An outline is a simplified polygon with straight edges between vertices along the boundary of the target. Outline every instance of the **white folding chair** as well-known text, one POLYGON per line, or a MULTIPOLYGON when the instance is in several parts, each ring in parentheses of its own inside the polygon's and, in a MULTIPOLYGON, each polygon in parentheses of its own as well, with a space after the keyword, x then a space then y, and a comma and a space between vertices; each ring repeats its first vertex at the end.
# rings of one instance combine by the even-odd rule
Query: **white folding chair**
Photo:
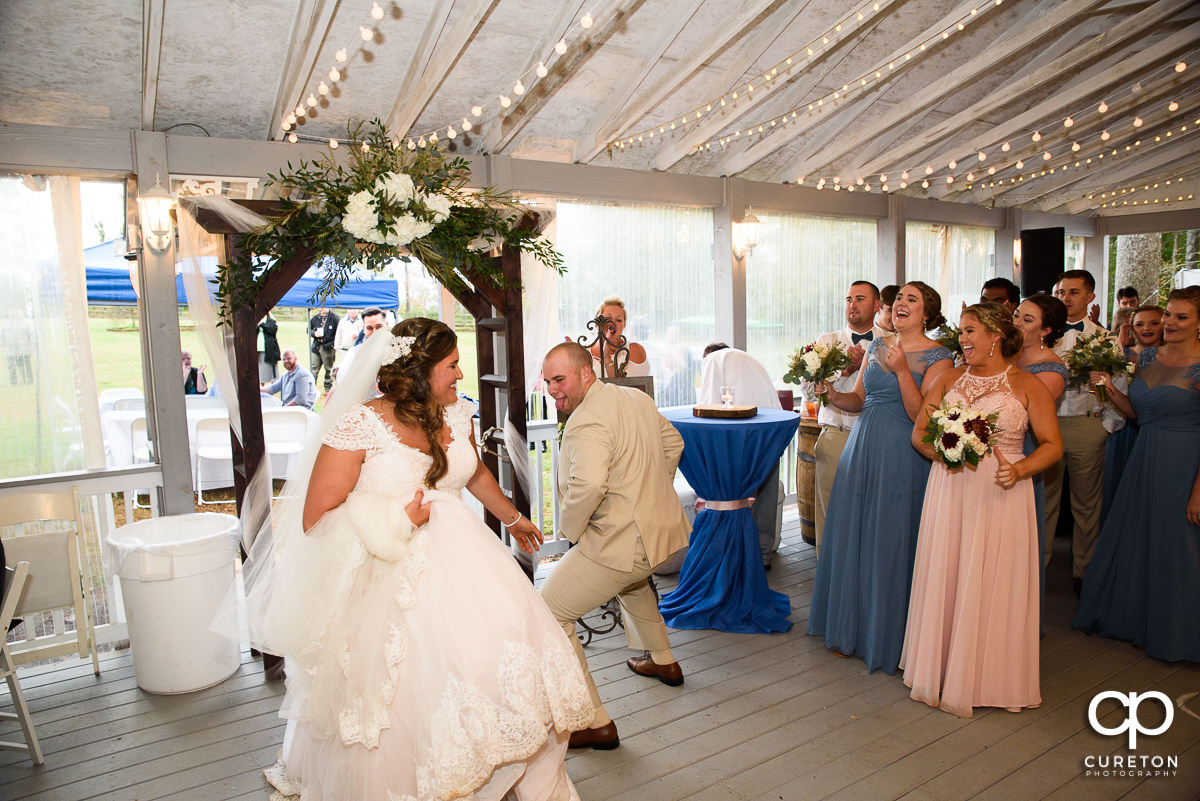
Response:
POLYGON ((272 468, 272 478, 290 478, 291 458, 302 451, 307 433, 308 413, 297 409, 281 408, 277 409, 264 409, 262 413, 264 436, 269 465, 276 456, 286 458, 289 463, 283 474, 276 477, 272 468))
POLYGON ((20 686, 15 665, 3 636, 7 632, 15 613, 29 574, 30 564, 22 560, 13 568, 5 567, 6 579, 4 593, 0 600, 0 678, 5 678, 14 706, 14 712, 0 712, 0 719, 18 720, 26 743, 0 741, 0 749, 28 752, 36 765, 43 764, 44 760, 34 729, 30 713, 20 686))
POLYGON ((130 397, 126 398, 120 398, 114 401, 112 407, 114 411, 145 411, 145 399, 142 397, 130 397))
POLYGON ((194 467, 193 471, 197 495, 197 503, 201 505, 215 504, 220 502, 205 501, 203 497, 203 482, 202 465, 207 461, 230 462, 233 457, 230 436, 229 420, 224 417, 200 419, 196 424, 196 434, 194 467))
POLYGON ((205 409, 226 409, 225 402, 222 398, 202 395, 185 395, 185 405, 188 410, 205 409))
POLYGON ((260 395, 261 409, 280 408, 282 405, 281 399, 273 395, 260 395))
POLYGON ((6 558, 30 563, 30 571, 24 594, 18 601, 14 614, 25 618, 30 614, 69 608, 74 611, 74 635, 54 634, 36 638, 29 637, 13 657, 17 664, 77 652, 82 659, 91 656, 95 675, 100 673, 94 631, 85 598, 81 567, 83 527, 77 489, 69 491, 30 493, 0 497, 0 526, 11 526, 39 521, 56 521, 66 525, 45 533, 5 537, 6 558))

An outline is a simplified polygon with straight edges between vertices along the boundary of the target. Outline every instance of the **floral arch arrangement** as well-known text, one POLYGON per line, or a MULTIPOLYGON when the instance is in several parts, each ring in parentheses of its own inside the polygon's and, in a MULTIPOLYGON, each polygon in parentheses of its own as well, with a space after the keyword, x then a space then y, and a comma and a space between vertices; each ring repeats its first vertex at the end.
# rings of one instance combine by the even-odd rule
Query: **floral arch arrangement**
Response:
POLYGON ((311 251, 313 263, 324 260, 332 266, 313 301, 318 303, 345 286, 355 265, 376 271, 396 260, 408 261, 415 256, 435 278, 451 291, 464 287, 463 273, 499 288, 504 279, 488 253, 490 246, 507 246, 532 254, 540 263, 562 272, 562 257, 536 231, 522 223, 527 211, 515 194, 488 188, 469 190, 470 163, 462 157, 447 157, 435 144, 409 148, 390 134, 379 119, 348 127, 349 143, 339 147, 341 159, 332 147, 319 158, 268 176, 267 184, 280 196, 276 211, 266 215, 270 223, 246 235, 239 251, 217 270, 217 297, 225 311, 254 302, 274 263, 284 263, 300 252, 311 251))

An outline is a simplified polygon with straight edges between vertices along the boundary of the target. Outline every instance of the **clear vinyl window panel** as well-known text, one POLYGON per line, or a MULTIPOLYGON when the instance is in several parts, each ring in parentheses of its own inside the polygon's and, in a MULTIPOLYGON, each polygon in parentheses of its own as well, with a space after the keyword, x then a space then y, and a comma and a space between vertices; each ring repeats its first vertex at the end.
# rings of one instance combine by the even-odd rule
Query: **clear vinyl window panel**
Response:
POLYGON ((777 381, 785 371, 788 356, 795 350, 814 340, 821 334, 844 327, 844 299, 850 284, 856 280, 876 281, 876 226, 873 220, 833 218, 791 214, 770 214, 756 211, 755 216, 760 220, 759 243, 747 258, 747 348, 777 381))
POLYGON ((983 283, 996 275, 995 244, 995 233, 992 229, 961 226, 940 225, 920 222, 908 222, 906 228, 906 257, 905 268, 906 280, 921 280, 936 289, 941 296, 943 312, 950 322, 955 322, 963 303, 970 305, 979 301, 983 283))
POLYGON ((646 348, 658 406, 694 404, 703 348, 715 338, 715 320, 713 238, 713 218, 711 209, 655 205, 562 201, 557 204, 557 246, 568 269, 558 282, 559 324, 563 335, 573 339, 588 333, 586 326, 604 299, 615 296, 623 299, 627 313, 626 337, 646 348))

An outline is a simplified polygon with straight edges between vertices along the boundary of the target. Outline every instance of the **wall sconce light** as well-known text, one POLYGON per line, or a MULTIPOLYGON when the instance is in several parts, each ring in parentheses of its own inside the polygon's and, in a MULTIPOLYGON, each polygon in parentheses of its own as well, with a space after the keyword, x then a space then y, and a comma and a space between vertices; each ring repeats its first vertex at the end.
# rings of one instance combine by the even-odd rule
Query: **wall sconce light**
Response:
POLYGON ((733 246, 734 254, 739 260, 745 258, 758 244, 759 221, 748 208, 746 214, 741 222, 734 224, 733 246))
POLYGON ((143 239, 152 252, 161 253, 169 249, 172 236, 172 221, 169 213, 175 202, 174 197, 162 186, 160 177, 156 174, 156 182, 153 187, 139 194, 138 203, 143 239))

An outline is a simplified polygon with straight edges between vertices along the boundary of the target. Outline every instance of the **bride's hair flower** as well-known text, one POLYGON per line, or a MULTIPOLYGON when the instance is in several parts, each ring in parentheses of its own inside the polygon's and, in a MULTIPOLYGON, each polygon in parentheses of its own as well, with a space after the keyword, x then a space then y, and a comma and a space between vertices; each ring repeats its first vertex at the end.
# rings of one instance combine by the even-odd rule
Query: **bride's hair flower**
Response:
POLYGON ((389 364, 403 357, 410 355, 412 347, 416 340, 414 336, 396 336, 388 332, 386 335, 391 338, 384 354, 385 364, 389 364))

